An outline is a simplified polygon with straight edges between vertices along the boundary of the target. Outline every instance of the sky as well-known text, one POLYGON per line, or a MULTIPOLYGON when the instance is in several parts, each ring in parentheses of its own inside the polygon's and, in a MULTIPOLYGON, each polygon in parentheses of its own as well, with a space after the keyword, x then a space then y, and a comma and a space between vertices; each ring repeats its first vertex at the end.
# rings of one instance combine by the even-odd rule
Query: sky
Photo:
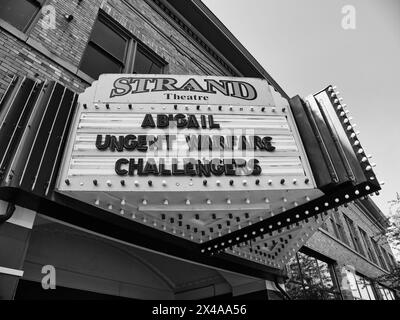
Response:
POLYGON ((304 97, 317 92, 331 84, 336 85, 349 110, 357 129, 360 133, 359 139, 364 150, 373 156, 371 162, 376 163, 374 170, 379 181, 385 181, 379 196, 371 197, 385 214, 389 213, 389 201, 396 198, 396 192, 400 192, 400 0, 246 0, 202 0, 208 7, 271 75, 289 96, 299 95, 304 97), (341 24, 343 19, 348 22, 349 11, 342 13, 342 8, 350 4, 355 10, 355 29, 344 29, 341 24))

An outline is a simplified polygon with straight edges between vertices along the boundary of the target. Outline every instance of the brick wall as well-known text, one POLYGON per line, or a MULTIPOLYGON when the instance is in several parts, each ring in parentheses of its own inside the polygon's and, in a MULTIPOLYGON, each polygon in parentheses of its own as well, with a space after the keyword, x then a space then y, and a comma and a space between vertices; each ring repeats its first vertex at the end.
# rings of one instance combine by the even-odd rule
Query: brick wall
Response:
MULTIPOLYGON (((358 229, 359 226, 367 233, 368 237, 375 236, 381 231, 373 222, 354 205, 349 205, 348 208, 341 209, 339 213, 336 213, 336 218, 340 220, 342 225, 343 225, 346 236, 349 241, 349 245, 348 246, 336 239, 331 224, 327 220, 328 235, 322 231, 316 232, 309 240, 306 245, 316 251, 335 260, 340 265, 350 265, 354 266, 356 270, 368 277, 373 277, 377 276, 383 272, 381 268, 377 267, 375 264, 362 254, 356 254, 351 238, 348 227, 344 219, 343 214, 350 218, 354 223, 362 248, 367 256, 366 249, 358 229)), ((388 249, 387 241, 383 246, 386 249, 388 249)))
POLYGON ((13 75, 17 74, 21 76, 26 76, 43 80, 48 79, 58 81, 62 83, 75 91, 82 91, 87 84, 76 76, 31 47, 21 40, 15 37, 3 29, 0 28, 0 97, 2 96, 13 75))
POLYGON ((60 81, 68 87, 78 92, 83 91, 85 87, 89 85, 90 79, 79 72, 79 64, 86 47, 95 20, 100 8, 110 16, 125 29, 132 34, 133 38, 143 43, 168 63, 167 71, 171 74, 194 74, 229 75, 229 72, 188 35, 163 10, 156 10, 144 0, 129 0, 125 1, 115 0, 84 0, 79 5, 77 1, 49 0, 44 4, 54 6, 56 14, 56 29, 43 29, 43 16, 40 12, 37 18, 32 24, 27 33, 23 34, 0 20, 0 97, 2 96, 13 74, 60 81), (64 18, 64 14, 72 14, 74 18, 70 23, 64 18))
MULTIPOLYGON (((318 231, 307 241, 306 246, 336 261, 334 266, 340 287, 345 299, 352 299, 351 291, 346 286, 347 277, 344 267, 348 266, 355 271, 360 273, 365 276, 370 278, 374 278, 385 272, 379 265, 379 260, 377 265, 366 256, 356 252, 352 243, 348 227, 344 220, 343 213, 354 222, 362 248, 367 256, 366 249, 358 229, 359 226, 367 233, 368 237, 375 236, 381 231, 376 224, 365 215, 357 206, 351 204, 346 208, 342 208, 339 213, 334 213, 343 226, 346 236, 349 241, 348 246, 336 238, 331 224, 328 219, 325 220, 328 229, 327 233, 323 231, 318 231)), ((386 249, 390 250, 386 241, 380 244, 386 249)))

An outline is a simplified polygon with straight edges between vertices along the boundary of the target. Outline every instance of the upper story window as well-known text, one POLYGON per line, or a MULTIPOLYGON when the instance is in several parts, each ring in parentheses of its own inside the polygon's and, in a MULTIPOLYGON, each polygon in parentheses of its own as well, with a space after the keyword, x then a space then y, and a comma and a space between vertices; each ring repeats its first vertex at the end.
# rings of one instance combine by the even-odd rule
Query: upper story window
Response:
POLYGON ((392 261, 389 257, 389 255, 387 251, 382 247, 383 256, 384 256, 386 264, 387 265, 389 269, 393 269, 394 265, 392 265, 392 261))
POLYGON ((163 65, 155 59, 154 58, 150 52, 145 50, 145 49, 139 47, 136 51, 134 64, 133 73, 144 74, 161 74, 163 70, 163 65))
POLYGON ((353 245, 354 249, 358 252, 364 255, 365 255, 359 238, 353 221, 345 215, 343 215, 345 220, 347 224, 350 235, 353 245))
POLYGON ((347 237, 345 233, 344 228, 339 216, 339 212, 338 214, 333 214, 330 219, 331 219, 332 226, 336 237, 337 238, 343 242, 348 245, 349 243, 347 237))
POLYGON ((99 75, 106 73, 137 73, 150 74, 148 73, 158 74, 162 73, 165 63, 153 53, 137 42, 127 33, 117 26, 104 16, 100 14, 93 27, 91 35, 88 44, 81 60, 80 69, 94 79, 98 79, 99 75))
POLYGON ((385 269, 387 269, 387 267, 384 260, 381 252, 379 246, 375 240, 372 240, 373 245, 375 250, 375 252, 379 260, 380 264, 381 267, 385 269))
POLYGON ((26 31, 36 16, 39 12, 45 0, 0 0, 0 18, 6 21, 24 33, 26 31))
POLYGON ((363 229, 359 228, 360 233, 364 244, 364 246, 366 249, 367 254, 369 259, 375 263, 377 263, 377 261, 375 256, 373 253, 372 246, 366 233, 363 229))

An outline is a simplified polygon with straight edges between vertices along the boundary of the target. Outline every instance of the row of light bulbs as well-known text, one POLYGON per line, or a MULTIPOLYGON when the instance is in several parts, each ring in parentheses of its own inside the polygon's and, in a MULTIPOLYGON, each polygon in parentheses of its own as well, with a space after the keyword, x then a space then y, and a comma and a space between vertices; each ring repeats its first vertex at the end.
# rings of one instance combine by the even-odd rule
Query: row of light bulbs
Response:
MULTIPOLYGON (((341 93, 335 90, 338 88, 335 86, 331 86, 328 90, 331 94, 331 98, 334 98, 334 103, 338 105, 336 108, 338 112, 340 117, 344 118, 343 123, 346 127, 347 124, 346 131, 354 131, 350 134, 350 138, 354 140, 353 147, 356 148, 361 145, 357 138, 361 132, 353 130, 358 125, 354 124, 349 124, 353 117, 347 117, 349 113, 349 110, 346 110, 347 106, 346 104, 342 104, 343 98, 339 98, 338 95, 341 93)), ((367 160, 373 157, 370 155, 362 156, 361 163, 367 163, 364 169, 368 172, 372 171, 372 169, 377 164, 373 163, 368 164, 369 160, 367 160)), ((360 147, 356 152, 360 155, 365 154, 365 151, 360 147)), ((370 176, 370 180, 375 180, 374 175, 370 176)), ((385 184, 382 181, 381 185, 385 184)))
MULTIPOLYGON (((263 106, 258 106, 256 107, 250 106, 250 111, 255 112, 258 108, 261 112, 265 113, 267 109, 267 107, 263 106)), ((208 111, 217 111, 212 109, 214 109, 218 106, 208 106, 206 107, 208 111)), ((234 107, 235 106, 226 106, 227 109, 232 112, 236 111, 234 107)), ((269 107, 269 109, 274 113, 278 112, 276 107, 269 107)), ((224 111, 223 105, 219 105, 217 109, 219 111, 224 111)), ((105 106, 106 110, 110 110, 110 104, 106 103, 105 106)), ((94 104, 94 108, 97 110, 100 109, 100 108, 99 104, 94 104)), ((189 111, 191 108, 188 106, 184 106, 184 111, 189 111)), ((200 105, 196 105, 196 110, 198 111, 202 110, 200 105)), ((286 107, 281 108, 281 113, 286 113, 286 107)), ((128 103, 128 107, 131 111, 133 109, 133 105, 128 103)), ((87 109, 87 106, 88 107, 86 103, 84 103, 82 108, 87 109)), ((174 105, 174 110, 178 110, 178 105, 174 105)), ((244 111, 244 107, 239 107, 239 111, 244 111)), ((165 105, 161 107, 165 111, 167 107, 165 105)), ((121 105, 117 105, 117 109, 121 109, 121 105)), ((155 107, 151 107, 152 110, 155 107)))
MULTIPOLYGON (((282 185, 288 184, 287 183, 286 179, 282 178, 278 181, 282 185)), ((112 181, 107 179, 106 184, 108 187, 112 187, 113 185, 112 181)), ((163 187, 167 187, 168 185, 167 181, 162 179, 161 184, 163 187)), ((244 186, 248 186, 249 182, 245 179, 240 182, 244 186)), ((265 183, 270 186, 274 184, 274 181, 271 179, 267 179, 269 180, 265 183)), ((99 182, 96 178, 92 182, 94 186, 99 186, 99 182)), ((137 179, 133 183, 135 187, 140 187, 140 183, 137 179)), ((294 185, 298 185, 298 180, 295 178, 290 182, 294 185)), ((221 186, 224 184, 219 180, 215 181, 216 186, 221 186)), ((71 185, 71 180, 67 178, 67 179, 64 181, 66 185, 71 185)), ((147 183, 148 186, 154 186, 154 184, 152 180, 148 180, 147 183)), ((229 186, 233 186, 235 182, 233 179, 229 180, 229 186)), ((260 179, 257 179, 253 182, 257 185, 260 185, 261 181, 260 179)), ((121 179, 120 183, 122 186, 126 186, 126 181, 121 179)), ((203 182, 203 186, 207 186, 208 184, 208 180, 204 179, 203 182)), ((309 178, 305 178, 304 181, 305 184, 309 184, 310 180, 309 178)), ((80 186, 84 186, 84 182, 79 182, 80 186)), ((193 186, 193 183, 189 184, 193 186)))

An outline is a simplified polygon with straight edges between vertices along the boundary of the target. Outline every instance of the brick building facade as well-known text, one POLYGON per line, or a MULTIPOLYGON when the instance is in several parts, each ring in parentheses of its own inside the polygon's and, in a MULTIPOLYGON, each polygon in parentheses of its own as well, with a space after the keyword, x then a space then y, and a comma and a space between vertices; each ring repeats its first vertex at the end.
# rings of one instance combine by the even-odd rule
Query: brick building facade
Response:
MULTIPOLYGON (((147 65, 154 73, 252 77, 263 78, 284 98, 289 98, 279 86, 247 51, 200 1, 130 0, 75 0, 71 1, 51 0, 20 0, 0 2, 0 98, 15 75, 41 80, 53 80, 80 94, 96 79, 96 72, 106 67, 115 73, 147 73, 142 68, 147 65), (27 14, 23 19, 15 13, 18 9, 27 14), (113 39, 108 42, 106 35, 113 39)), ((58 293, 65 291, 65 295, 85 296, 89 292, 94 292, 103 298, 115 296, 131 298, 189 299, 208 298, 218 296, 247 296, 251 298, 282 298, 279 288, 273 281, 231 273, 166 257, 89 233, 47 219, 39 214, 27 223, 18 223, 17 218, 6 222, 8 228, 27 228, 29 235, 19 267, 24 273, 22 280, 7 284, 4 297, 28 298, 38 292, 34 284, 39 284, 43 275, 40 269, 42 264, 54 264, 58 270, 58 293), (128 269, 133 266, 138 275, 132 275, 128 269), (176 274, 176 270, 185 270, 185 276, 176 274), (61 248, 70 248, 64 254, 60 255, 61 248), (99 265, 92 264, 90 259, 97 259, 99 265), (45 240, 51 239, 51 247, 45 240), (121 261, 114 264, 110 261, 121 261)), ((323 227, 318 230, 302 250, 304 254, 327 262, 334 272, 330 288, 340 293, 335 298, 354 299, 368 299, 363 291, 353 283, 344 267, 352 269, 354 274, 370 279, 389 270, 395 263, 386 240, 378 236, 386 226, 383 215, 368 197, 328 216, 323 227)), ((368 291, 369 298, 391 299, 390 293, 379 287, 373 289, 373 295, 368 291)), ((304 274, 298 284, 301 291, 305 289, 304 274)), ((20 217, 28 213, 21 208, 20 217)))

